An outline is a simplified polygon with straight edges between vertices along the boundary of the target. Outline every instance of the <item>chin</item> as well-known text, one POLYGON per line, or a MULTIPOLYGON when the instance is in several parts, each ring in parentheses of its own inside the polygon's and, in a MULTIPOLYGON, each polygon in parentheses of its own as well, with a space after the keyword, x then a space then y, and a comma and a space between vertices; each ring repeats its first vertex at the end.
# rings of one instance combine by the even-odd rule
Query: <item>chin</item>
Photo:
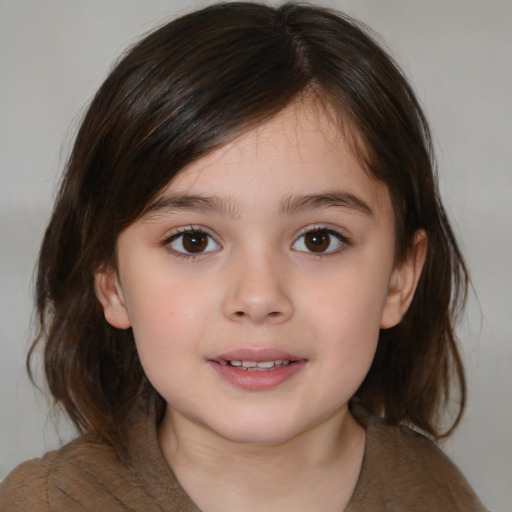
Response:
POLYGON ((298 425, 283 424, 281 417, 278 421, 270 419, 264 421, 260 418, 256 419, 252 418, 244 422, 232 421, 227 425, 220 425, 215 430, 216 434, 233 443, 250 445, 271 446, 279 445, 285 443, 300 434, 304 429, 298 428, 298 425))

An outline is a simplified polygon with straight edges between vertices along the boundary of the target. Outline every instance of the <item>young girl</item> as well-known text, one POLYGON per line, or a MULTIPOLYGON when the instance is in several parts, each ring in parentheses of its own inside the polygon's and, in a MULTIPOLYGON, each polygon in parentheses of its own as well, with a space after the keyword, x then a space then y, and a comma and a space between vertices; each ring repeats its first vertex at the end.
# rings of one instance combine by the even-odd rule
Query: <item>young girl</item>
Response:
POLYGON ((83 120, 42 246, 38 270, 37 302, 47 381, 55 401, 62 405, 82 434, 76 441, 14 470, 0 486, 0 510, 263 511, 479 511, 485 509, 457 469, 433 443, 456 427, 464 407, 466 383, 452 325, 466 294, 467 272, 437 192, 428 126, 414 94, 393 62, 355 20, 329 10, 294 4, 273 7, 251 3, 230 3, 213 6, 183 17, 153 32, 127 53, 101 87, 83 120), (452 427, 442 431, 439 419, 454 387, 460 404, 452 427))

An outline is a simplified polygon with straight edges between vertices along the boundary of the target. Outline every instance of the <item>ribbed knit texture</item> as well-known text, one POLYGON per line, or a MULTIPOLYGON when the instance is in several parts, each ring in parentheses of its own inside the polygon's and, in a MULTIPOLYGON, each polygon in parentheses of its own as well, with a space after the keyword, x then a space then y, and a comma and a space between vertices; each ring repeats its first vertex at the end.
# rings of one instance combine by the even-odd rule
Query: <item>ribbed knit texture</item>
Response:
MULTIPOLYGON (((80 511, 139 512, 195 512, 200 511, 181 487, 165 461, 158 444, 154 411, 147 413, 141 408, 133 414, 129 424, 129 463, 122 462, 111 447, 98 442, 90 435, 83 436, 60 449, 20 465, 0 484, 0 512, 76 512, 80 511)), ((353 412, 357 420, 367 429, 367 439, 363 464, 355 491, 345 512, 485 512, 484 508, 462 475, 449 459, 430 441, 407 428, 389 426, 357 406, 353 412)))

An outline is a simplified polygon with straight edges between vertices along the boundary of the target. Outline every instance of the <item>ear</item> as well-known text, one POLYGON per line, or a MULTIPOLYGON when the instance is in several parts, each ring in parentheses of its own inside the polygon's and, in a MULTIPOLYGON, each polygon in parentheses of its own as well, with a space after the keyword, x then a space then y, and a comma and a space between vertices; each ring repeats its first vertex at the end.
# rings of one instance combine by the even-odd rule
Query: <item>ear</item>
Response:
POLYGON ((396 326, 402 319, 413 299, 414 295, 425 261, 428 242, 426 233, 422 230, 418 230, 415 235, 413 245, 408 254, 406 260, 394 269, 390 282, 388 292, 381 319, 380 328, 385 329, 396 326))
POLYGON ((131 323, 126 306, 123 293, 117 273, 113 268, 103 268, 94 273, 95 283, 95 293, 103 308, 105 319, 114 327, 121 329, 126 329, 130 327, 131 323))

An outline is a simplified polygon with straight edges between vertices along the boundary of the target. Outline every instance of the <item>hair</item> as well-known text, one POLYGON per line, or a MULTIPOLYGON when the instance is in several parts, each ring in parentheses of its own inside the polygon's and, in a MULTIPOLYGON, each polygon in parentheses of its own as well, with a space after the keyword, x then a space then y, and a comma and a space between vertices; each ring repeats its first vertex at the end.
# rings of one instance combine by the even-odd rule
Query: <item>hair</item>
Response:
POLYGON ((52 215, 43 240, 38 266, 36 293, 39 330, 27 360, 28 370, 35 347, 44 342, 44 367, 49 390, 81 432, 94 432, 117 447, 123 441, 122 424, 138 400, 156 399, 161 415, 165 403, 149 383, 139 361, 131 329, 119 330, 108 324, 94 290, 94 272, 104 267, 116 268, 116 243, 118 235, 139 217, 179 170, 250 129, 268 120, 307 93, 334 110, 355 154, 368 173, 388 186, 396 219, 396 262, 406 258, 419 228, 429 236, 426 260, 413 302, 399 325, 381 332, 373 365, 351 402, 359 402, 390 423, 415 426, 436 439, 451 432, 461 418, 465 402, 465 378, 453 325, 464 304, 468 283, 466 268, 439 196, 429 128, 421 107, 403 74, 365 26, 334 10, 292 3, 277 7, 239 2, 214 5, 176 19, 146 36, 121 58, 98 91, 85 114, 63 176, 52 215), (458 390, 456 418, 448 432, 441 432, 441 416, 456 386, 458 390))

